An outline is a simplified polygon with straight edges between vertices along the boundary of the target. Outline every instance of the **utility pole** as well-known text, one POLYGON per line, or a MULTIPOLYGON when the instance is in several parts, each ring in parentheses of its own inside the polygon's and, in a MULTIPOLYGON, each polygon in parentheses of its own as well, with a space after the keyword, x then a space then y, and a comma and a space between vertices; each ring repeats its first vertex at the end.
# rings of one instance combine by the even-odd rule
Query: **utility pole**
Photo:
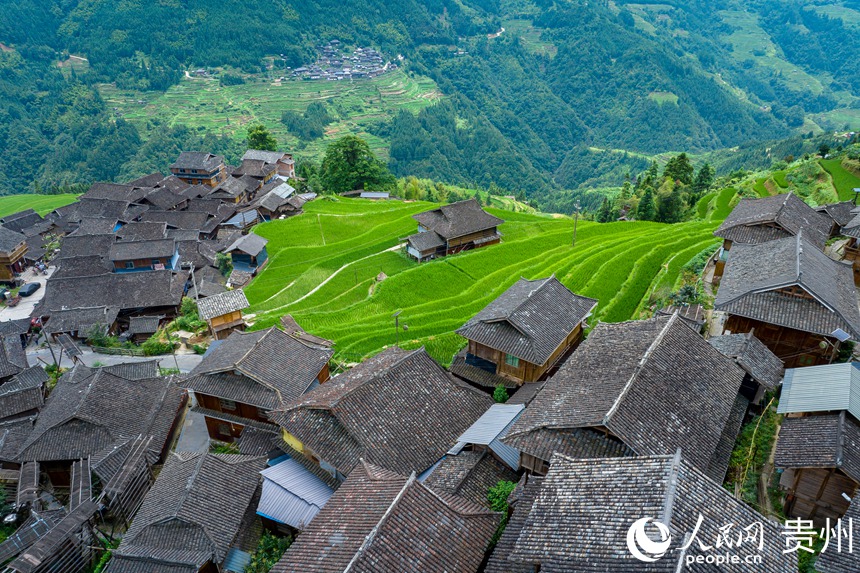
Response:
POLYGON ((575 212, 574 215, 575 216, 574 223, 574 229, 573 233, 572 246, 575 246, 576 242, 577 229, 578 217, 581 206, 580 205, 579 200, 577 200, 574 205, 575 212))
POLYGON ((194 296, 194 300, 198 302, 199 296, 199 294, 197 285, 195 277, 195 268, 193 263, 194 262, 190 263, 192 283, 194 290, 195 295, 194 296))
POLYGON ((395 333, 396 341, 395 346, 399 346, 399 315, 403 312, 399 310, 392 315, 395 319, 395 333))

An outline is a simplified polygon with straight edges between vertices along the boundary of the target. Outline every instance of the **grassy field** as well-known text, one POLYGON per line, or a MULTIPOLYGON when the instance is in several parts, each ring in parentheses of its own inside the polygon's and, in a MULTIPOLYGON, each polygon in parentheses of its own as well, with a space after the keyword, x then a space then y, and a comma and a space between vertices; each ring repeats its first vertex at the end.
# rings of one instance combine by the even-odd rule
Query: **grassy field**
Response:
POLYGON ((655 102, 660 105, 668 103, 672 104, 677 105, 679 99, 677 95, 671 92, 661 91, 654 91, 649 94, 648 97, 655 102))
POLYGON ((52 195, 41 195, 24 194, 20 195, 0 196, 0 218, 16 212, 31 208, 37 211, 40 215, 44 215, 55 209, 69 204, 75 201, 77 195, 72 194, 52 195))
POLYGON ((519 37, 522 41, 525 48, 530 52, 536 54, 547 55, 551 58, 555 56, 557 52, 557 47, 552 43, 542 39, 542 29, 534 27, 532 20, 522 19, 503 20, 502 25, 505 29, 505 33, 519 37))
POLYGON ((408 259, 398 246, 399 239, 416 231, 416 224, 411 215, 434 206, 428 203, 372 202, 353 199, 334 202, 321 200, 307 204, 304 215, 258 226, 255 231, 269 240, 270 261, 266 268, 245 290, 256 316, 255 329, 274 324, 282 314, 291 313, 310 332, 336 340, 339 357, 353 360, 374 353, 395 342, 393 313, 401 310, 400 320, 409 330, 401 335, 401 346, 411 348, 424 345, 437 360, 447 364, 464 342, 454 332, 465 321, 521 277, 538 278, 554 274, 575 292, 600 299, 597 317, 605 322, 631 319, 655 287, 674 284, 681 266, 706 247, 713 245, 714 220, 672 225, 645 222, 601 224, 579 221, 576 247, 571 246, 573 220, 565 217, 492 210, 507 221, 500 227, 504 237, 502 244, 419 265, 408 259), (380 272, 388 277, 378 283, 380 272))
POLYGON ((209 132, 244 138, 248 123, 263 123, 272 131, 282 147, 300 150, 301 154, 316 157, 320 155, 329 141, 346 134, 358 134, 365 138, 382 158, 387 158, 387 144, 381 139, 366 132, 368 127, 379 120, 392 118, 401 108, 416 112, 442 98, 434 82, 428 78, 408 74, 402 70, 396 70, 373 79, 337 82, 329 81, 289 81, 281 82, 259 81, 233 86, 220 86, 218 79, 204 78, 185 79, 165 93, 121 90, 110 84, 99 85, 100 92, 110 108, 114 108, 117 115, 133 123, 146 134, 149 129, 148 120, 155 118, 168 125, 183 124, 195 129, 202 128, 209 132), (328 126, 325 137, 303 146, 299 140, 286 131, 280 120, 283 112, 287 110, 302 112, 314 101, 324 101, 337 120, 328 126))
POLYGON ((835 188, 841 201, 854 200, 853 188, 860 188, 860 178, 843 168, 840 159, 831 159, 829 160, 821 160, 820 163, 826 172, 831 176, 833 185, 835 188))

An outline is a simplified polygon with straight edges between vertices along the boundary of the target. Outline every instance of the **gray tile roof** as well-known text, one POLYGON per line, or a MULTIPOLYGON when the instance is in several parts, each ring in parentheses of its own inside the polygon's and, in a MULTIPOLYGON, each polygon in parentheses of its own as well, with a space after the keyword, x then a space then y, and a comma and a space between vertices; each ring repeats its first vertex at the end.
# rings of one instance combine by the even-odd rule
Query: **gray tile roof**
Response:
POLYGON ((182 391, 167 377, 129 380, 102 369, 92 369, 79 365, 62 376, 51 393, 19 455, 19 460, 56 461, 85 458, 123 440, 140 435, 154 435, 152 456, 157 459, 182 400, 182 391))
POLYGON ((761 555, 763 562, 755 568, 764 573, 788 573, 797 569, 797 553, 782 554, 785 543, 781 525, 767 519, 733 497, 725 490, 680 456, 671 456, 578 460, 556 455, 536 494, 512 550, 507 556, 518 568, 505 569, 495 562, 492 571, 521 571, 521 565, 534 567, 539 564, 541 573, 557 573, 574 571, 612 573, 689 571, 699 573, 715 571, 714 566, 706 563, 685 565, 685 557, 709 554, 695 542, 686 552, 680 550, 686 536, 694 530, 700 513, 704 519, 698 532, 698 539, 710 545, 721 535, 720 528, 727 523, 739 528, 758 523, 763 524, 763 548, 759 551, 757 544, 749 543, 734 547, 731 554, 740 556, 740 564, 725 564, 718 569, 726 573, 748 573, 749 567, 743 560, 746 555, 761 555), (626 548, 627 532, 635 521, 649 516, 666 524, 673 539, 666 556, 654 563, 646 564, 637 560, 626 548))
POLYGON ((173 256, 176 251, 176 242, 172 239, 158 239, 154 240, 125 241, 112 243, 109 253, 109 259, 112 261, 125 261, 139 259, 161 258, 165 257, 169 258, 173 256))
POLYGON ((188 200, 186 196, 172 191, 166 188, 156 188, 148 191, 142 201, 153 205, 156 209, 167 210, 173 209, 188 200))
POLYGON ((0 321, 0 336, 21 335, 28 333, 30 326, 30 318, 22 318, 20 319, 16 319, 0 321))
POLYGON ((527 452, 534 447, 528 445, 528 438, 517 437, 539 429, 566 430, 589 428, 605 428, 639 455, 662 455, 683 446, 688 460, 704 471, 709 467, 745 374, 732 360, 722 355, 675 315, 640 321, 597 325, 586 340, 567 360, 543 388, 512 427, 503 442, 527 452))
POLYGON ((131 202, 136 202, 144 196, 145 192, 143 189, 144 186, 127 184, 121 184, 105 182, 98 182, 91 185, 88 191, 79 197, 79 200, 107 200, 131 202))
POLYGON ((164 179, 164 175, 157 171, 128 182, 125 184, 134 187, 155 187, 164 179))
POLYGON ((236 167, 233 172, 234 177, 243 175, 247 175, 256 178, 261 178, 271 173, 276 170, 276 165, 272 162, 264 161, 266 160, 246 158, 241 161, 240 165, 236 167))
POLYGON ((39 224, 43 221, 42 217, 32 209, 28 209, 0 218, 0 222, 4 228, 17 232, 22 233, 27 229, 39 224))
POLYGON ((101 256, 106 258, 111 246, 115 241, 115 236, 111 234, 103 234, 99 235, 67 235, 61 240, 60 247, 60 265, 63 259, 84 257, 101 256))
POLYGON ((27 356, 22 346, 20 335, 15 334, 0 337, 0 379, 15 375, 29 367, 27 356))
POLYGON ((128 310, 179 306, 188 276, 187 272, 174 273, 169 270, 131 273, 113 273, 97 276, 55 279, 51 277, 47 282, 43 305, 46 310, 43 314, 50 314, 49 310, 57 310, 65 308, 76 308, 82 305, 117 307, 121 310, 128 310))
POLYGON ((240 237, 222 251, 226 253, 234 251, 239 251, 252 256, 255 256, 260 253, 269 241, 253 233, 249 233, 240 237))
POLYGON ((348 570, 352 573, 363 573, 419 571, 425 573, 475 572, 481 564, 487 545, 499 522, 499 515, 464 499, 434 491, 411 477, 405 477, 362 463, 333 496, 272 569, 271 573, 334 573, 348 570))
POLYGON ((238 289, 210 296, 198 301, 198 310, 200 318, 204 320, 210 320, 213 318, 248 308, 250 305, 243 291, 238 289))
POLYGON ((201 230, 207 223, 208 216, 205 212, 185 211, 163 211, 149 210, 141 215, 141 220, 151 222, 162 222, 166 223, 167 227, 180 229, 193 230, 201 230))
POLYGON ((574 294, 554 277, 532 281, 521 279, 488 305, 456 332, 463 337, 538 365, 545 365, 555 351, 577 327, 583 323, 597 305, 597 300, 574 294))
POLYGON ((290 314, 281 316, 280 323, 286 333, 308 345, 326 348, 330 348, 334 346, 334 342, 330 340, 315 336, 305 331, 290 314))
POLYGON ((417 220, 424 228, 437 233, 442 237, 448 240, 495 227, 502 224, 503 220, 484 211, 475 199, 468 199, 425 212, 413 215, 413 219, 417 220))
POLYGON ((265 458, 236 455, 179 452, 171 455, 143 502, 121 544, 114 552, 114 560, 148 562, 150 571, 164 571, 163 566, 196 566, 195 570, 206 563, 221 564, 238 534, 241 522, 259 487, 261 478, 259 473, 265 466, 265 458))
POLYGON ((358 462, 359 457, 403 473, 425 470, 439 459, 455 442, 457 437, 485 412, 492 402, 488 396, 457 386, 423 349, 411 351, 390 348, 348 371, 334 378, 298 399, 281 411, 273 412, 270 417, 322 459, 333 465, 344 475, 348 474, 358 462))
POLYGON ((844 201, 825 205, 817 207, 816 211, 828 215, 837 226, 841 227, 848 224, 854 217, 852 210, 856 207, 853 201, 844 201))
POLYGON ((716 310, 806 332, 829 335, 838 327, 860 340, 860 313, 850 264, 834 261, 809 242, 804 231, 796 236, 757 245, 738 245, 732 248, 715 301, 716 310), (799 286, 814 298, 805 298, 779 293, 780 289, 799 286))
POLYGON ((446 244, 445 239, 437 233, 433 231, 424 231, 412 235, 407 238, 407 242, 411 247, 419 252, 434 250, 446 244))
POLYGON ((243 154, 242 159, 259 160, 274 164, 282 160, 288 159, 288 153, 277 151, 257 150, 249 149, 243 154))
POLYGON ((240 196, 249 191, 249 187, 244 178, 238 178, 230 176, 216 186, 207 197, 229 198, 233 199, 240 196))
POLYGON ((817 212, 792 192, 763 198, 751 199, 743 198, 714 233, 715 236, 727 239, 739 244, 758 244, 773 240, 797 235, 803 230, 812 244, 822 251, 831 229, 831 222, 828 216, 817 212))
POLYGON ((183 151, 171 166, 171 168, 200 170, 209 172, 217 169, 219 165, 223 164, 223 157, 206 152, 194 151, 183 151))
POLYGON ((770 389, 774 388, 781 383, 785 372, 782 361, 774 354, 752 333, 715 336, 709 337, 708 342, 723 354, 732 359, 742 368, 759 384, 770 389))
POLYGON ((534 573, 533 567, 510 561, 509 557, 524 526, 537 496, 544 478, 538 476, 525 474, 520 480, 515 490, 508 499, 513 511, 502 535, 498 541, 483 573, 534 573))
POLYGON ((129 324, 128 333, 134 335, 142 334, 146 335, 155 333, 158 330, 160 322, 164 317, 160 316, 140 316, 136 317, 130 317, 129 324))
POLYGON ((497 485, 499 481, 517 481, 517 474, 487 451, 467 450, 455 455, 446 454, 429 475, 423 480, 424 484, 435 490, 463 497, 474 503, 488 507, 487 493, 489 488, 497 485))
POLYGON ((42 406, 44 399, 43 392, 44 384, 50 379, 42 366, 34 366, 20 372, 10 380, 0 386, 0 419, 18 417, 22 414, 38 409, 42 406))
POLYGON ((860 482, 860 424, 849 414, 843 411, 838 413, 785 418, 779 432, 774 459, 775 466, 779 468, 838 468, 855 481, 860 482))
MULTIPOLYGON (((831 537, 831 543, 828 548, 819 555, 815 562, 815 569, 820 573, 855 573, 860 570, 860 551, 853 551, 853 544, 849 552, 844 539, 841 551, 837 551, 836 539, 831 537)), ((860 494, 856 494, 843 518, 843 524, 860 524, 860 494)))
POLYGON ((332 351, 308 346, 274 327, 266 330, 247 333, 235 331, 215 349, 208 353, 183 383, 188 388, 198 392, 268 409, 279 408, 303 395, 314 383, 332 356, 332 351))
POLYGON ((116 307, 101 307, 94 307, 74 308, 62 310, 53 310, 48 313, 49 317, 44 326, 45 332, 49 334, 69 333, 76 332, 81 336, 88 335, 92 328, 98 325, 104 332, 116 321, 119 311, 116 307))
POLYGON ((114 219, 95 217, 86 217, 81 220, 76 230, 71 234, 72 236, 87 235, 98 235, 113 234, 118 221, 114 219))
POLYGON ((116 231, 116 237, 125 240, 151 240, 162 239, 167 236, 167 224, 164 222, 132 222, 128 223, 116 231))
POLYGON ((0 226, 0 252, 7 253, 11 253, 22 244, 26 242, 26 236, 21 233, 13 231, 7 228, 0 226))

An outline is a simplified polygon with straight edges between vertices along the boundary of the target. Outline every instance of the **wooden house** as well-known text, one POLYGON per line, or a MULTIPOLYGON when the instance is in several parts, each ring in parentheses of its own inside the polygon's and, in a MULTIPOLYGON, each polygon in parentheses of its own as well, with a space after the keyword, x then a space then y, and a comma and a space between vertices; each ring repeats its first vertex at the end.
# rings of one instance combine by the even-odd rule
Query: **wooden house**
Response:
POLYGON ((788 573, 798 570, 798 551, 784 551, 786 531, 783 525, 760 514, 702 473, 696 464, 687 459, 685 449, 672 454, 615 459, 576 459, 559 454, 553 456, 547 476, 541 478, 529 476, 520 482, 509 499, 513 504, 513 512, 484 569, 484 573, 581 572, 619 573, 672 572, 704 573, 709 572, 737 573, 755 571, 770 573, 788 573), (641 532, 654 540, 667 539, 666 553, 653 557, 646 550, 645 562, 626 549, 632 545, 633 524, 642 519, 652 522, 641 532), (737 560, 736 565, 714 566, 713 559, 720 542, 726 543, 727 530, 735 541, 728 554, 737 560), (762 543, 747 541, 737 543, 737 534, 746 528, 759 532, 762 543), (661 535, 653 522, 663 525, 669 535, 661 535))
POLYGON ((226 168, 223 157, 205 152, 182 152, 170 168, 171 173, 181 180, 189 185, 205 185, 214 188, 227 179, 226 168))
POLYGON ((828 517, 833 521, 842 517, 860 487, 860 399, 860 363, 845 363, 787 370, 778 409, 785 417, 779 433, 774 461, 777 468, 781 469, 780 486, 787 493, 785 511, 788 516, 813 520, 821 526, 828 517))
POLYGON ((301 197, 295 194, 295 189, 287 183, 279 183, 276 181, 268 186, 264 187, 263 192, 251 205, 258 212, 260 217, 265 221, 270 221, 282 217, 287 217, 302 213, 302 207, 306 201, 301 197))
POLYGON ((816 208, 816 211, 828 217, 831 223, 831 227, 829 236, 834 237, 840 235, 843 227, 849 224, 856 214, 854 213, 856 206, 853 201, 844 201, 823 205, 816 208))
POLYGON ((328 349, 309 346, 273 326, 266 330, 247 333, 235 333, 211 348, 183 384, 193 393, 205 417, 211 439, 229 442, 241 436, 243 429, 248 426, 277 431, 268 418, 268 411, 281 408, 329 379, 329 361, 333 353, 328 349))
POLYGON ((355 469, 363 459, 402 473, 423 472, 436 462, 456 443, 456 439, 482 415, 493 402, 488 396, 458 384, 422 349, 407 351, 392 347, 294 400, 281 409, 271 412, 269 416, 282 430, 282 449, 295 458, 302 458, 340 482, 355 469))
POLYGON ((230 203, 239 204, 248 202, 256 189, 259 182, 249 177, 228 177, 214 188, 206 197, 208 199, 216 199, 230 203))
POLYGON ((175 239, 163 239, 132 241, 120 241, 112 244, 108 255, 115 273, 139 272, 143 271, 172 270, 177 268, 179 261, 179 252, 175 239))
POLYGON ((245 326, 242 311, 250 306, 243 291, 238 289, 206 297, 198 301, 198 310, 200 318, 207 322, 214 337, 218 340, 226 338, 231 332, 244 330, 245 326))
POLYGON ((94 307, 68 308, 57 310, 52 310, 42 316, 43 324, 43 331, 54 339, 61 334, 67 334, 73 338, 82 339, 89 337, 94 330, 107 335, 117 335, 117 318, 120 310, 115 307, 111 308, 102 306, 94 307))
POLYGON ((714 336, 709 337, 708 342, 721 353, 734 361, 746 374, 740 392, 742 396, 754 404, 759 404, 767 391, 775 390, 781 383, 784 373, 784 367, 782 361, 774 354, 751 332, 714 336))
POLYGON ((715 272, 715 281, 722 276, 733 245, 757 245, 771 241, 795 236, 803 230, 809 243, 822 251, 831 230, 831 219, 827 215, 817 212, 799 197, 790 193, 755 199, 742 198, 714 234, 724 240, 718 255, 715 272))
POLYGON ((8 229, 4 227, 0 227, 0 282, 11 283, 15 281, 15 275, 23 271, 24 263, 24 257, 27 250, 27 244, 25 235, 8 229))
POLYGON ((271 182, 278 174, 278 166, 274 163, 267 162, 266 160, 254 159, 243 159, 240 165, 233 170, 232 177, 238 177, 247 176, 255 179, 265 184, 271 182))
POLYGON ((266 163, 275 165, 278 175, 288 178, 295 178, 295 162, 292 155, 288 153, 277 151, 253 150, 247 150, 242 157, 243 160, 261 160, 266 163))
POLYGON ((468 340, 465 354, 457 357, 451 372, 478 386, 496 385, 489 381, 485 373, 520 384, 542 380, 581 342, 586 322, 599 301, 572 293, 554 277, 531 281, 522 278, 466 323, 457 333, 468 340))
POLYGON ((278 563, 272 567, 271 573, 356 571, 443 573, 470 573, 480 570, 486 549, 499 524, 501 515, 456 495, 450 495, 427 486, 413 475, 401 475, 362 461, 291 545, 278 563))
POLYGON ((832 260, 807 239, 804 231, 797 235, 756 245, 734 245, 714 305, 715 310, 726 313, 724 333, 746 333, 754 329, 755 335, 788 367, 822 364, 831 362, 843 340, 860 338, 860 320, 851 266, 832 260))
POLYGON ((421 263, 438 257, 499 243, 502 238, 497 227, 505 221, 484 211, 475 199, 469 199, 417 214, 412 217, 418 221, 418 233, 407 238, 407 253, 421 263))
POLYGON ((164 317, 160 316, 136 316, 129 319, 129 325, 126 333, 135 343, 143 343, 159 330, 160 324, 164 317))
POLYGON ((179 452, 171 454, 152 487, 144 498, 141 506, 118 548, 114 549, 104 573, 156 572, 211 573, 242 570, 251 557, 244 549, 255 548, 262 528, 254 514, 255 499, 259 494, 261 478, 260 473, 266 466, 266 458, 240 455, 179 452))
POLYGON ((222 252, 230 255, 232 264, 234 269, 254 275, 267 261, 268 256, 266 250, 267 240, 253 233, 249 233, 238 238, 226 248, 222 252))
POLYGON ((723 479, 735 441, 749 402, 739 395, 745 372, 730 359, 720 353, 677 316, 613 324, 601 323, 546 383, 501 441, 521 451, 521 468, 538 475, 546 474, 553 454, 557 452, 571 457, 600 458, 636 455, 662 455, 683 448, 692 464, 720 483, 723 479))
POLYGON ((860 213, 855 213, 851 220, 842 227, 841 234, 849 238, 843 249, 843 260, 850 262, 852 266, 855 285, 860 287, 860 213))

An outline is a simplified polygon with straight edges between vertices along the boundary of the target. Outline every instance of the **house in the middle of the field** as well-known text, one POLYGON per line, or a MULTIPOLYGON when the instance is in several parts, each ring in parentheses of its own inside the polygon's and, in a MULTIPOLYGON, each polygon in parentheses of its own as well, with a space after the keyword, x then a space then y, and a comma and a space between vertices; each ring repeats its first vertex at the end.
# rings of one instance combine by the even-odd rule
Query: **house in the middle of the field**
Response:
POLYGON ((333 353, 331 350, 307 345, 273 326, 269 329, 247 333, 235 332, 209 350, 200 363, 182 385, 192 391, 205 418, 210 437, 216 440, 230 442, 239 437, 246 426, 277 432, 267 414, 271 410, 280 409, 329 379, 328 363, 333 353))
POLYGON ((484 211, 475 199, 469 199, 444 206, 412 216, 419 222, 418 233, 407 237, 407 254, 421 262, 471 249, 499 243, 502 237, 497 228, 505 221, 484 211))
POLYGON ((464 356, 458 356, 452 366, 452 372, 470 382, 482 386, 508 385, 504 381, 511 381, 514 385, 541 380, 581 342, 587 319, 598 304, 598 300, 575 295, 553 276, 533 281, 522 278, 456 331, 469 341, 464 356))
POLYGON ((827 518, 834 520, 843 516, 860 485, 860 363, 844 363, 786 370, 778 411, 785 415, 777 441, 774 463, 781 470, 780 487, 787 492, 785 509, 786 515, 808 519, 823 523, 827 518))
POLYGON ((779 239, 756 245, 734 245, 714 305, 715 310, 727 313, 723 333, 746 333, 752 331, 788 367, 816 365, 832 361, 842 341, 849 339, 860 340, 860 316, 851 266, 831 259, 811 242, 804 231, 795 236, 779 239))
POLYGON ((599 325, 545 385, 501 441, 521 451, 521 467, 532 473, 545 475, 554 452, 584 458, 620 457, 630 455, 665 455, 682 447, 691 463, 718 481, 722 481, 748 402, 738 394, 745 374, 734 362, 716 350, 677 316, 599 325))

